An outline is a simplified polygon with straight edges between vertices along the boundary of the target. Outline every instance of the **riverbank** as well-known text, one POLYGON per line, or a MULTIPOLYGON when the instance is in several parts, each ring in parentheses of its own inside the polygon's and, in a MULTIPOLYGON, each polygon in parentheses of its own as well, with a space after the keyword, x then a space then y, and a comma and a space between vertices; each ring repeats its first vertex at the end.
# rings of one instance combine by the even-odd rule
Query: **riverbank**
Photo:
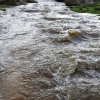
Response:
POLYGON ((0 5, 0 10, 2 11, 6 11, 6 8, 9 6, 5 5, 0 5))
MULTIPOLYGON (((89 13, 96 14, 100 14, 100 2, 95 2, 91 4, 82 4, 74 6, 68 6, 72 11, 82 13, 89 13)), ((6 5, 0 5, 0 10, 5 11, 8 6, 6 5)), ((21 3, 24 4, 26 3, 21 3)), ((36 2, 35 0, 34 2, 36 2)))
POLYGON ((96 2, 92 4, 82 4, 75 6, 68 6, 71 10, 76 12, 83 13, 89 13, 96 14, 100 14, 100 2, 96 2))

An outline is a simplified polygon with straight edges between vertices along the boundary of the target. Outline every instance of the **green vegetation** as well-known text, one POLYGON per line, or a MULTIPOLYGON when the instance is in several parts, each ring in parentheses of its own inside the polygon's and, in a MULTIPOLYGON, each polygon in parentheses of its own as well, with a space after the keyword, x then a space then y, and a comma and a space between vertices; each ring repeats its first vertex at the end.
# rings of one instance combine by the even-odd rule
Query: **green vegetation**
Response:
POLYGON ((81 13, 87 13, 100 14, 100 2, 96 2, 92 4, 83 4, 75 6, 69 6, 69 8, 73 11, 81 13))
POLYGON ((6 9, 7 5, 0 5, 0 10, 5 11, 6 11, 6 9))

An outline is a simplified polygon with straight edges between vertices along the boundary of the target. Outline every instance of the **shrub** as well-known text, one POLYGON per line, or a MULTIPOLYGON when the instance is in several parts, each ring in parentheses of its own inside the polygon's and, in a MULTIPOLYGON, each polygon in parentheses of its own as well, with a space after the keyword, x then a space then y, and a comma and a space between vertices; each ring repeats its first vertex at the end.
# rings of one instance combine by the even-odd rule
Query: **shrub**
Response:
POLYGON ((89 13, 100 14, 100 2, 95 2, 90 5, 91 4, 81 4, 76 6, 72 6, 70 7, 71 9, 72 10, 76 12, 85 12, 89 13))
POLYGON ((4 9, 8 6, 6 5, 0 5, 0 10, 5 11, 7 9, 4 9))

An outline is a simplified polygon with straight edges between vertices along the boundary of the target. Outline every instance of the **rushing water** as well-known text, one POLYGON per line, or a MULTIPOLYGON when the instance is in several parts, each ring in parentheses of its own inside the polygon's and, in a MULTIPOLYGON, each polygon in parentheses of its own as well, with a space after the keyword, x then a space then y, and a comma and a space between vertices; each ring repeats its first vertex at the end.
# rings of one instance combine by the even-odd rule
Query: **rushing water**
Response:
POLYGON ((14 7, 7 8, 7 11, 0 11, 0 100, 100 100, 100 23, 99 16, 93 14, 81 13, 77 13, 73 12, 62 3, 57 2, 48 0, 39 0, 38 3, 31 4, 14 7))

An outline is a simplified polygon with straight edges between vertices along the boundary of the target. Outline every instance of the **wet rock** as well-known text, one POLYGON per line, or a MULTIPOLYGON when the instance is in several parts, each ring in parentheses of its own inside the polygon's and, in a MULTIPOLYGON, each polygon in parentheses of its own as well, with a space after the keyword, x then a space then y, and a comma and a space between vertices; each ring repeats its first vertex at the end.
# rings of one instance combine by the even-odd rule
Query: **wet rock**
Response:
POLYGON ((86 32, 88 31, 82 30, 77 30, 79 31, 75 30, 68 30, 69 37, 68 37, 71 42, 75 43, 76 42, 83 41, 87 41, 88 39, 88 38, 92 37, 86 32))
POLYGON ((58 37, 56 40, 60 42, 72 42, 73 43, 81 41, 86 41, 88 38, 88 33, 84 30, 68 30, 68 32, 65 32, 69 34, 66 36, 58 37))
POLYGON ((69 42, 71 41, 67 38, 69 37, 59 37, 58 36, 57 41, 62 42, 69 42))
POLYGON ((78 35, 80 33, 78 31, 72 30, 68 30, 68 34, 71 36, 78 35))

